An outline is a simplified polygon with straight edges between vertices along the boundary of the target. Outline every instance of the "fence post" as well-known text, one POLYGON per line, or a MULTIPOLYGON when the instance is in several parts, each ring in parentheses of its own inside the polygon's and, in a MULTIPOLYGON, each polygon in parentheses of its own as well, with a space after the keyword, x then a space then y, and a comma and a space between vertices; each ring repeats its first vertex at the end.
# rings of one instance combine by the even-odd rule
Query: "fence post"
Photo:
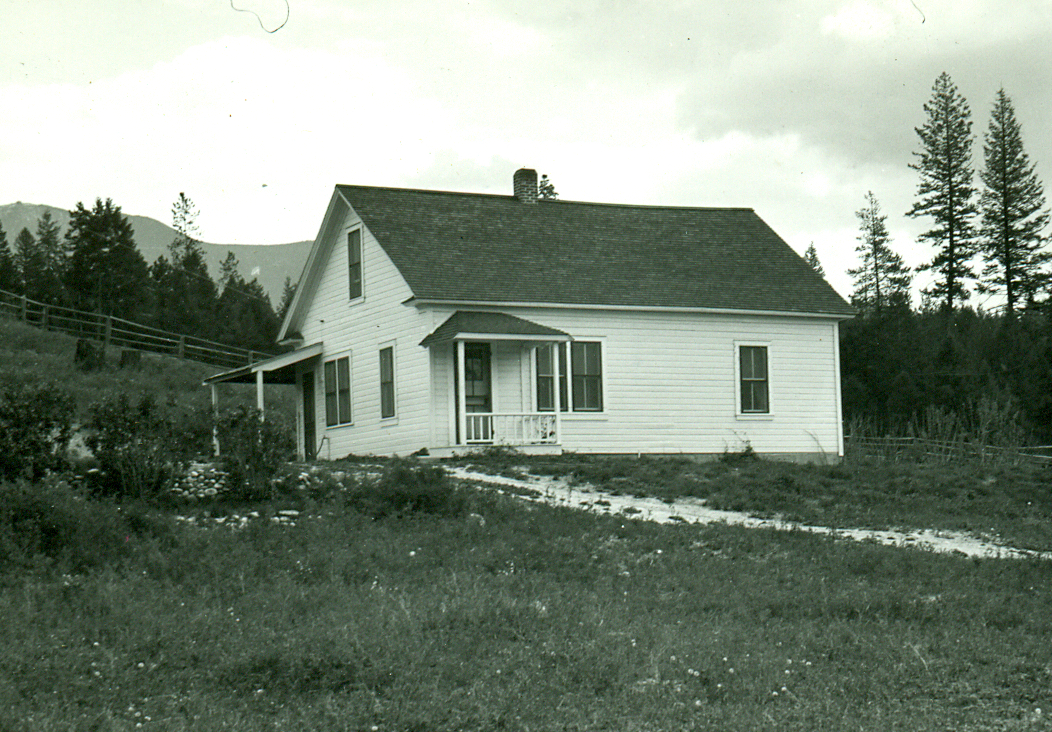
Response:
POLYGON ((46 330, 48 329, 48 325, 49 307, 46 303, 42 307, 42 313, 41 318, 42 328, 46 330))
POLYGON ((250 350, 248 353, 248 365, 252 365, 254 362, 254 351, 250 350))
POLYGON ((185 348, 186 336, 180 334, 178 344, 178 359, 185 359, 185 348))
POLYGON ((22 294, 21 299, 20 314, 20 318, 23 322, 27 322, 27 313, 28 311, 27 296, 22 294))
POLYGON ((112 331, 112 316, 107 315, 105 320, 104 339, 104 348, 108 348, 110 344, 112 331))

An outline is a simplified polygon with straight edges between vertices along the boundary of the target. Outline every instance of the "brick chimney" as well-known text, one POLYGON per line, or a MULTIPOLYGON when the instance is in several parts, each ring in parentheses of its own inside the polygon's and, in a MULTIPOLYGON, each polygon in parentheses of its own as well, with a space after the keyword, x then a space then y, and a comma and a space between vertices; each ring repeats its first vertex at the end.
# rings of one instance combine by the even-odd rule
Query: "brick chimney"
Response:
POLYGON ((536 170, 533 169, 521 168, 514 173, 513 182, 513 190, 515 198, 521 203, 530 204, 536 203, 538 195, 538 179, 536 170))

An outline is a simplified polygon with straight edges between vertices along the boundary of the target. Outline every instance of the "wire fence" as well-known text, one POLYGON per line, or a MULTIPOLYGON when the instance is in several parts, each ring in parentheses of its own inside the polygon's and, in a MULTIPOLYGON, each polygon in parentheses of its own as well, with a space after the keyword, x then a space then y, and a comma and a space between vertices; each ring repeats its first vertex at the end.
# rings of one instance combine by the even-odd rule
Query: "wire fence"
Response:
POLYGON ((846 453, 851 457, 861 456, 891 461, 924 460, 947 462, 962 460, 977 460, 983 463, 1024 463, 1052 465, 1052 445, 1003 447, 965 440, 936 440, 914 437, 880 437, 846 436, 846 453))
POLYGON ((86 312, 40 302, 0 289, 0 313, 12 316, 27 324, 77 337, 102 342, 104 345, 169 355, 225 368, 239 368, 270 357, 272 353, 240 348, 183 334, 169 332, 117 317, 86 312))

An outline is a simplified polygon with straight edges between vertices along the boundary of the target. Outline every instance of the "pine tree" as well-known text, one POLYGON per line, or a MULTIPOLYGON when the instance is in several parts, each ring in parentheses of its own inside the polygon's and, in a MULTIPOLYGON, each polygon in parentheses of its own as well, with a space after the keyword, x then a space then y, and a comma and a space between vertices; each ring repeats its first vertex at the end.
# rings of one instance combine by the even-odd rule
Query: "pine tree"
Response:
POLYGON ((19 233, 15 240, 15 247, 14 258, 16 263, 21 284, 21 293, 31 299, 40 301, 44 293, 40 283, 43 281, 44 263, 35 239, 29 230, 24 227, 19 233))
POLYGON ((914 129, 921 140, 922 150, 913 154, 920 159, 909 166, 919 172, 918 199, 906 215, 911 217, 930 216, 935 220, 933 228, 920 235, 919 239, 936 245, 937 252, 930 263, 921 266, 920 270, 935 270, 937 280, 925 294, 930 298, 941 301, 943 310, 952 311, 956 302, 968 299, 965 280, 976 276, 969 263, 977 250, 973 220, 977 214, 971 157, 971 108, 944 71, 935 82, 931 100, 923 106, 928 118, 923 127, 914 129))
POLYGON ((1013 317, 1020 299, 1032 305, 1037 293, 1048 280, 1046 266, 1052 255, 1041 250, 1043 229, 1048 225, 1049 217, 1042 185, 1023 147, 1021 132, 1011 101, 1002 89, 997 93, 984 141, 985 166, 980 175, 984 185, 981 197, 982 222, 980 231, 985 264, 979 291, 1004 293, 1007 316, 1013 317))
POLYGON ((141 317, 149 311, 148 268, 135 243, 133 228, 118 206, 108 199, 104 202, 97 197, 94 208, 88 211, 80 201, 70 214, 71 218, 66 238, 69 257, 68 285, 77 308, 128 318, 141 317))
POLYGON ((558 194, 553 185, 546 174, 542 174, 538 188, 538 197, 541 199, 550 200, 554 200, 558 199, 558 194))
POLYGON ((220 266, 220 285, 222 290, 218 300, 216 321, 218 328, 217 339, 231 344, 257 350, 268 350, 274 347, 279 323, 266 292, 256 279, 246 282, 238 270, 239 263, 233 252, 229 252, 220 266))
POLYGON ((36 299, 52 304, 67 305, 71 302, 64 283, 67 261, 64 247, 60 238, 61 228, 52 218, 50 211, 45 211, 37 221, 36 244, 41 267, 36 289, 36 299))
POLYGON ((820 276, 824 278, 825 274, 824 269, 820 263, 814 243, 813 241, 805 252, 804 259, 813 270, 820 276))
POLYGON ((170 260, 162 256, 151 267, 151 277, 156 282, 157 304, 157 322, 163 328, 204 337, 211 337, 216 330, 214 319, 218 296, 217 288, 209 275, 204 253, 199 242, 195 237, 197 230, 196 219, 198 212, 192 201, 181 192, 172 209, 173 223, 176 235, 169 246, 170 260))
POLYGON ((0 223, 0 290, 16 294, 22 294, 21 282, 15 258, 7 239, 7 234, 0 223))
POLYGON ((287 276, 284 282, 283 291, 277 315, 279 321, 283 321, 290 307, 299 283, 293 284, 291 277, 287 276))
POLYGON ((881 213, 879 202, 871 191, 866 195, 866 205, 855 214, 860 222, 860 234, 857 238, 860 243, 855 249, 861 256, 862 264, 857 268, 847 270, 854 279, 854 291, 851 299, 853 305, 865 314, 880 313, 891 307, 909 307, 911 274, 899 255, 889 248, 890 238, 886 225, 887 215, 881 213))

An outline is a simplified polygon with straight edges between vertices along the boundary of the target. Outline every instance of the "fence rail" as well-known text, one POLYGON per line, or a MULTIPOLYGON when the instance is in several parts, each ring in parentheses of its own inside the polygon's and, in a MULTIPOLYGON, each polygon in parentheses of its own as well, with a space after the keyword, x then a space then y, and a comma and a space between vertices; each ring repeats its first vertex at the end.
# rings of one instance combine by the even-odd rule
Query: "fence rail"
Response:
POLYGON ((174 333, 116 317, 76 310, 40 302, 0 289, 0 314, 10 315, 27 324, 101 342, 105 345, 164 354, 226 368, 236 368, 248 365, 272 356, 272 353, 244 349, 183 334, 174 333))
POLYGON ((1052 465, 1052 445, 1013 447, 1004 447, 963 440, 937 440, 915 437, 878 437, 846 436, 845 441, 848 454, 861 455, 889 460, 912 459, 920 458, 947 462, 960 459, 977 459, 982 462, 1007 462, 1018 463, 1025 462, 1052 465))

